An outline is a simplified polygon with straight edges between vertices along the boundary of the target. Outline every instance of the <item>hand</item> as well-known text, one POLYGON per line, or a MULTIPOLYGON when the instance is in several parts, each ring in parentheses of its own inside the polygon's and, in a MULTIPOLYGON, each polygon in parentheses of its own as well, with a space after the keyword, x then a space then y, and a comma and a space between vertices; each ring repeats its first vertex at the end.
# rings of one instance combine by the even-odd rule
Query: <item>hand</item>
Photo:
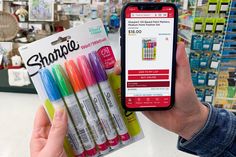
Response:
MULTIPOLYGON (((207 119, 208 115, 208 108, 201 104, 197 98, 191 78, 190 68, 187 56, 185 50, 185 45, 182 43, 178 43, 177 53, 176 60, 176 74, 175 97, 175 104, 170 110, 164 111, 147 111, 143 112, 149 119, 158 125, 166 129, 175 133, 188 140, 203 127, 207 119)), ((119 61, 115 66, 115 73, 119 74, 121 70, 119 61)))
POLYGON ((47 115, 42 105, 38 110, 35 119, 33 131, 31 139, 30 146, 31 157, 66 157, 66 154, 63 147, 64 139, 67 132, 67 115, 65 109, 60 109, 55 111, 55 114, 51 125, 47 115))

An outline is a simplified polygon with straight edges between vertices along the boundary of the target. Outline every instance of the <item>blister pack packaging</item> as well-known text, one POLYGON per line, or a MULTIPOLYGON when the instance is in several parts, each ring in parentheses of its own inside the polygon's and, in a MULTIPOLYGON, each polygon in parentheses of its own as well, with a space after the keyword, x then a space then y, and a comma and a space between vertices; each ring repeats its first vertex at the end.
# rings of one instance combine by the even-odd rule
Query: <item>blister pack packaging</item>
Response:
POLYGON ((67 30, 37 41, 19 48, 22 57, 25 63, 26 67, 41 100, 51 120, 52 120, 55 108, 66 108, 68 115, 68 132, 64 144, 68 157, 87 157, 102 156, 139 140, 143 138, 144 136, 136 115, 134 112, 128 112, 123 109, 120 98, 120 76, 113 73, 116 61, 102 22, 98 19, 67 30))

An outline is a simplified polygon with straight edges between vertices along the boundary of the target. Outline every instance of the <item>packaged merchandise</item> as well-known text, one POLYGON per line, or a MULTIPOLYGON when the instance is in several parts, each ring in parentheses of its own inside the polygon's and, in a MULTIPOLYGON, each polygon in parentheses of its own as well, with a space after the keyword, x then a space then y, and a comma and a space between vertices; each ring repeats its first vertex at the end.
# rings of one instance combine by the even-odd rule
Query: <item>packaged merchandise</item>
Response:
POLYGON ((191 70, 191 74, 193 85, 196 86, 198 85, 198 72, 195 70, 191 70))
POLYGON ((220 51, 221 49, 221 48, 223 41, 223 36, 221 35, 215 34, 213 37, 213 42, 212 51, 220 51))
POLYGON ((102 156, 139 140, 143 138, 143 133, 135 113, 125 111, 122 107, 120 96, 120 76, 114 74, 114 66, 116 61, 110 45, 103 25, 101 21, 97 19, 37 41, 20 47, 19 50, 23 59, 26 64, 26 67, 41 100, 51 120, 56 108, 65 108, 68 113, 68 132, 65 141, 64 146, 68 157, 80 156, 81 157, 91 157, 102 156))
POLYGON ((215 69, 217 69, 219 65, 221 57, 222 56, 218 53, 213 53, 211 59, 210 68, 215 69))
POLYGON ((211 51, 212 49, 213 41, 213 37, 210 35, 204 35, 203 37, 202 50, 205 51, 211 51))
POLYGON ((211 89, 206 89, 205 92, 205 96, 204 101, 207 102, 212 103, 214 95, 214 91, 211 89))
POLYGON ((215 86, 216 84, 217 74, 214 72, 209 72, 208 75, 207 82, 207 86, 215 86))
POLYGON ((198 85, 201 86, 205 86, 206 85, 207 77, 207 72, 205 71, 201 71, 199 72, 198 73, 198 85))
POLYGON ((208 3, 208 11, 206 12, 211 13, 216 13, 217 12, 218 4, 218 0, 209 0, 208 3))
POLYGON ((202 53, 200 57, 199 66, 200 68, 204 68, 204 69, 209 67, 210 53, 202 53))
POLYGON ((199 68, 200 58, 200 54, 198 53, 191 53, 189 58, 190 62, 190 65, 191 69, 198 69, 199 68))
POLYGON ((230 0, 220 0, 219 2, 218 13, 227 13, 229 10, 230 0))
POLYGON ((156 43, 155 39, 147 38, 148 39, 143 39, 142 42, 143 47, 142 50, 142 59, 145 60, 155 60, 156 58, 156 43))
POLYGON ((203 100, 204 102, 204 89, 202 89, 196 88, 195 91, 197 95, 198 100, 202 102, 203 100))
POLYGON ((191 49, 194 50, 200 50, 198 51, 202 50, 203 39, 202 35, 192 35, 191 49))
POLYGON ((224 18, 216 18, 215 21, 215 28, 214 29, 216 30, 213 30, 217 33, 222 33, 224 30, 225 25, 226 21, 226 19, 224 18))
POLYGON ((195 19, 194 17, 194 29, 193 27, 194 32, 203 32, 204 24, 204 18, 200 17, 196 17, 195 19))
POLYGON ((214 33, 215 31, 215 18, 205 18, 205 22, 203 31, 205 32, 214 33))

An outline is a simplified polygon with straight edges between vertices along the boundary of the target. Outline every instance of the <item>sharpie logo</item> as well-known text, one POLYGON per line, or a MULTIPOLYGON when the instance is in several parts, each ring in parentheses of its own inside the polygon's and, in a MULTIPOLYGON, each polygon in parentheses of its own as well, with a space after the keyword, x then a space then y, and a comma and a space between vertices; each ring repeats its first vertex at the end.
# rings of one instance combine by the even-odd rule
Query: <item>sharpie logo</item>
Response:
POLYGON ((109 92, 107 93, 104 92, 105 98, 106 96, 107 103, 109 107, 113 107, 113 104, 111 100, 111 94, 109 92))
POLYGON ((32 68, 36 69, 34 73, 29 74, 31 77, 37 74, 39 70, 43 67, 47 66, 53 63, 61 58, 67 59, 66 58, 68 57, 66 57, 69 53, 79 49, 80 47, 80 45, 73 40, 68 40, 66 44, 62 45, 60 45, 56 48, 52 51, 54 52, 49 53, 45 56, 43 56, 39 51, 39 53, 32 56, 28 59, 26 63, 29 67, 34 67, 32 68))
POLYGON ((102 29, 101 30, 101 26, 95 26, 97 27, 93 27, 89 28, 89 31, 91 35, 93 35, 101 33, 102 29))

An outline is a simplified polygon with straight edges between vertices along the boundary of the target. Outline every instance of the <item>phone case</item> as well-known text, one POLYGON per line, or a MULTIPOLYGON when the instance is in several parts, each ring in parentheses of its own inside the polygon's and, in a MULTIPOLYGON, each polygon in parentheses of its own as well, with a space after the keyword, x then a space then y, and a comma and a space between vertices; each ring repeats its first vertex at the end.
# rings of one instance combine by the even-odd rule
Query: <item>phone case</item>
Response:
MULTIPOLYGON (((123 8, 121 14, 121 23, 120 36, 121 56, 121 64, 122 68, 121 77, 121 91, 122 103, 124 108, 129 111, 136 111, 155 110, 168 110, 172 108, 174 104, 175 97, 174 92, 175 94, 175 75, 176 69, 175 71, 176 65, 176 59, 177 39, 177 33, 178 15, 178 11, 175 5, 171 3, 155 3, 150 2, 146 3, 127 3, 123 8), (126 102, 125 84, 126 82, 125 78, 126 78, 125 73, 126 69, 125 60, 125 13, 126 8, 130 6, 143 6, 147 7, 152 6, 150 7, 157 6, 162 6, 160 7, 166 6, 170 6, 175 9, 174 14, 174 25, 173 48, 173 52, 172 67, 172 71, 171 86, 172 84, 171 91, 171 96, 170 105, 167 107, 147 107, 131 108, 127 107, 126 102)), ((144 58, 146 59, 149 57, 145 56, 144 49, 150 47, 147 47, 148 45, 143 44, 143 60, 144 58)), ((152 56, 151 60, 152 59, 156 57, 157 56, 152 56)), ((146 39, 145 39, 143 43, 146 43, 146 39)), ((156 55, 156 49, 154 54, 156 55)), ((151 38, 150 41, 152 40, 151 38)))

